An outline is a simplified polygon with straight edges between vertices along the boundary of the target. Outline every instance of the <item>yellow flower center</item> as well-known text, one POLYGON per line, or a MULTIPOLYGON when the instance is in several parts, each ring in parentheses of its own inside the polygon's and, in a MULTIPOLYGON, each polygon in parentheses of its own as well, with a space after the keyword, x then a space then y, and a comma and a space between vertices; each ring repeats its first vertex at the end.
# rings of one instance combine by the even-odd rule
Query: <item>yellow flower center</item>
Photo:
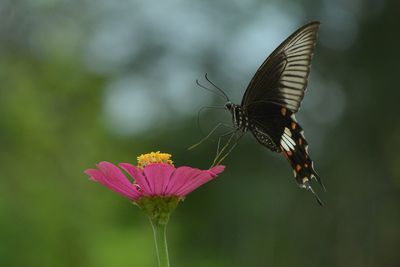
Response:
POLYGON ((155 152, 153 152, 145 154, 143 154, 137 157, 138 163, 138 168, 143 168, 148 165, 150 164, 157 163, 166 163, 171 165, 172 167, 173 165, 173 161, 169 158, 171 158, 171 154, 166 153, 162 153, 159 151, 155 152))

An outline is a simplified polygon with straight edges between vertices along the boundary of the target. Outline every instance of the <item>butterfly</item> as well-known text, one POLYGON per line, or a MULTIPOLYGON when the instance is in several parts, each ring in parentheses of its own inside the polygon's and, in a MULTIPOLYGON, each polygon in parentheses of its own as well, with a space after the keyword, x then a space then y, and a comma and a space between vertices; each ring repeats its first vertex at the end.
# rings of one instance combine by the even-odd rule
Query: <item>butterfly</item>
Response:
POLYGON ((319 21, 313 21, 301 27, 280 44, 262 64, 256 72, 247 87, 240 105, 232 103, 223 91, 227 101, 225 107, 232 115, 233 124, 235 129, 235 133, 245 134, 248 130, 261 145, 275 152, 281 153, 290 163, 295 179, 300 187, 310 190, 316 198, 319 204, 323 205, 320 199, 310 185, 310 180, 315 179, 325 189, 320 177, 315 170, 308 152, 308 144, 305 139, 303 130, 295 118, 295 113, 299 110, 307 85, 311 61, 316 41, 317 33, 320 25, 319 21))

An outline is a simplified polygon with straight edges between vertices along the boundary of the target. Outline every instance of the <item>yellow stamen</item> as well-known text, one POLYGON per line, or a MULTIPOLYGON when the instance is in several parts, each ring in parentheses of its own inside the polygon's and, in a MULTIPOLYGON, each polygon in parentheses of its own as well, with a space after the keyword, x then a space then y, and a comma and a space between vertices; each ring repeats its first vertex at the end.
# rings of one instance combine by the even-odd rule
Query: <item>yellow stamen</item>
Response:
POLYGON ((138 168, 143 168, 148 165, 154 163, 164 163, 169 164, 173 166, 173 161, 169 158, 171 158, 171 154, 166 153, 162 153, 159 151, 155 152, 153 152, 145 154, 143 154, 137 157, 138 163, 138 168))

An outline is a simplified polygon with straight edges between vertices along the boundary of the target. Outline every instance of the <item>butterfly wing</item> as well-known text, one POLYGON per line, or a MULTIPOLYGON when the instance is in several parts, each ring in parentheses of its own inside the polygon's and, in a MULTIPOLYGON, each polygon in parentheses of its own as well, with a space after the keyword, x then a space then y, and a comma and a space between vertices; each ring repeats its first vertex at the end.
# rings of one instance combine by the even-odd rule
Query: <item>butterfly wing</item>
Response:
POLYGON ((282 153, 291 165, 296 181, 300 186, 309 190, 314 194, 320 204, 322 203, 311 187, 309 181, 314 178, 323 186, 320 178, 313 167, 313 163, 308 153, 308 146, 301 127, 297 122, 293 114, 299 110, 307 85, 311 60, 316 41, 316 37, 320 22, 312 22, 303 26, 286 39, 262 64, 250 82, 244 95, 241 106, 250 123, 250 130, 260 144, 274 151, 282 153))
POLYGON ((299 186, 311 190, 320 204, 322 203, 311 187, 309 181, 315 179, 324 187, 320 178, 313 167, 313 162, 308 153, 308 144, 305 139, 303 130, 296 120, 294 114, 288 109, 274 104, 266 103, 260 103, 249 106, 248 113, 250 123, 250 130, 259 143, 268 148, 276 152, 281 152, 289 162, 293 170, 294 176, 299 186))
POLYGON ((290 110, 294 113, 298 111, 302 100, 304 96, 304 92, 307 86, 307 82, 310 70, 310 65, 312 56, 316 41, 316 37, 320 22, 315 21, 307 24, 300 28, 285 40, 264 62, 259 68, 249 84, 244 95, 241 106, 246 108, 254 103, 265 102, 275 104, 279 106, 284 107, 290 110))

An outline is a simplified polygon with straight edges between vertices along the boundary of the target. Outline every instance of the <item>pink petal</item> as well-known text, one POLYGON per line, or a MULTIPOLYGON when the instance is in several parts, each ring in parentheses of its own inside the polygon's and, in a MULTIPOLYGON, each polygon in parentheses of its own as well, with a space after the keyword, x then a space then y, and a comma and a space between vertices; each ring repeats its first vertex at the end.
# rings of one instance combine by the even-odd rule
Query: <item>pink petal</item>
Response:
POLYGON ((208 170, 211 172, 216 176, 224 171, 225 167, 225 166, 221 165, 218 165, 208 170))
POLYGON ((170 182, 165 191, 166 195, 176 195, 177 191, 184 186, 187 182, 188 181, 202 172, 200 169, 188 167, 187 166, 183 166, 178 168, 177 168, 171 177, 170 182))
POLYGON ((176 193, 176 195, 181 196, 185 196, 202 185, 209 181, 215 177, 224 170, 225 167, 221 165, 217 165, 219 166, 214 167, 211 169, 202 171, 195 176, 190 178, 176 193))
POLYGON ((127 188, 123 186, 121 187, 119 183, 113 178, 106 175, 106 174, 99 170, 93 169, 89 169, 85 171, 85 174, 89 175, 91 179, 98 182, 107 187, 113 191, 122 195, 130 199, 131 200, 137 200, 141 194, 136 188, 135 186, 131 185, 131 187, 127 188))
POLYGON ((96 166, 98 167, 100 171, 102 171, 106 178, 116 186, 125 191, 128 192, 132 190, 137 191, 136 187, 129 180, 122 172, 118 167, 108 162, 101 162, 96 166))
POLYGON ((151 193, 150 186, 149 182, 143 174, 144 173, 133 165, 126 163, 120 163, 119 166, 127 172, 135 181, 141 188, 143 191, 143 193, 148 195, 151 193))
POLYGON ((156 163, 148 165, 143 169, 143 171, 145 176, 149 182, 151 194, 154 195, 164 195, 165 193, 165 189, 167 186, 170 180, 171 175, 174 171, 176 169, 172 166, 168 164, 160 163, 156 163))

